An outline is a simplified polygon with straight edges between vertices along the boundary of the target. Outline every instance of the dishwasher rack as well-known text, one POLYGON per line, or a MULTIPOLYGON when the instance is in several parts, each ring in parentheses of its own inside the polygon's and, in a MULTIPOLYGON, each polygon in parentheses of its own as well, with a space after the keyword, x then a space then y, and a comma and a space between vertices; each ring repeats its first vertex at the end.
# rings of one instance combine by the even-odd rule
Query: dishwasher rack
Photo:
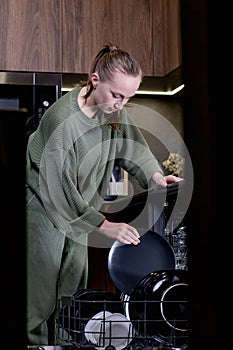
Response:
MULTIPOLYGON (((138 301, 145 311, 138 319, 130 319, 127 313, 131 302, 125 298, 124 300, 116 301, 102 300, 104 301, 91 300, 78 300, 71 296, 64 296, 58 302, 58 312, 56 322, 56 336, 58 344, 73 350, 81 349, 116 350, 163 350, 167 349, 172 350, 188 350, 188 328, 184 332, 180 332, 179 326, 175 327, 171 327, 170 331, 165 334, 157 334, 156 329, 157 323, 159 328, 164 324, 174 324, 174 320, 168 320, 164 321, 163 317, 156 319, 147 319, 147 314, 146 310, 151 307, 150 303, 162 303, 159 301, 138 301), (96 310, 97 303, 101 303, 101 308, 104 315, 109 309, 110 305, 118 306, 127 320, 127 324, 129 328, 129 332, 124 337, 118 334, 116 338, 111 329, 111 323, 107 325, 107 321, 104 317, 99 319, 101 326, 98 330, 94 331, 96 342, 92 343, 85 329, 87 323, 96 313, 95 311, 91 312, 87 315, 84 310, 96 310), (115 338, 121 339, 122 347, 114 347, 114 341, 115 338), (148 332, 152 323, 156 332, 148 332), (107 335, 105 330, 107 326, 110 330, 107 335)), ((137 301, 133 301, 132 307, 137 307, 137 301)), ((176 320, 180 322, 187 324, 188 320, 176 320)), ((119 322, 125 322, 120 319, 119 322)))

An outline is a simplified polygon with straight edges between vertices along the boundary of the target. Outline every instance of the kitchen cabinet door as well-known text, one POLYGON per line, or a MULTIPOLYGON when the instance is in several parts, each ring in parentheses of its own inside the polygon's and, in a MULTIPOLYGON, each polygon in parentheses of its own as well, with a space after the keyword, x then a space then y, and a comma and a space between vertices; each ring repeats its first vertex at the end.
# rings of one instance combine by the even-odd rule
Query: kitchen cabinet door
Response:
POLYGON ((160 77, 164 76, 168 74, 177 68, 182 65, 182 54, 181 31, 181 5, 180 0, 152 0, 151 4, 153 13, 153 52, 154 64, 153 75, 160 77))
POLYGON ((62 49, 61 24, 61 0, 1 0, 0 23, 0 70, 14 71, 41 72, 61 72, 62 64, 61 47, 62 49))
POLYGON ((142 67, 144 75, 149 76, 164 76, 172 70, 176 68, 181 64, 180 45, 180 0, 118 0, 117 2, 113 0, 63 0, 63 73, 88 73, 92 58, 97 53, 104 43, 110 40, 118 44, 120 48, 124 49, 132 53, 138 60, 142 67))
POLYGON ((111 0, 63 0, 63 72, 84 73, 88 73, 91 61, 94 56, 106 42, 110 40, 119 45, 119 47, 129 51, 138 58, 144 70, 147 74, 152 71, 153 67, 152 40, 152 16, 150 4, 150 0, 117 0, 119 1, 111 0))
POLYGON ((148 74, 152 72, 153 66, 152 37, 152 16, 150 0, 118 0, 117 2, 114 0, 63 0, 64 7, 63 12, 63 72, 88 73, 91 61, 94 56, 106 42, 110 40, 118 44, 120 48, 125 49, 137 57, 145 73, 148 74))

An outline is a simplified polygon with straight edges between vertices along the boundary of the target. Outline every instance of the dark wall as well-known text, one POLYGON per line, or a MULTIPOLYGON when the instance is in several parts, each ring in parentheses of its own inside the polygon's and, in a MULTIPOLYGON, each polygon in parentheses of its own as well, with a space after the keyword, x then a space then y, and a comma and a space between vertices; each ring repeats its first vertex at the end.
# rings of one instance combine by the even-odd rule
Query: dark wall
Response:
POLYGON ((191 156, 194 170, 194 187, 192 199, 186 218, 186 222, 189 229, 188 241, 191 294, 190 326, 191 330, 190 339, 190 350, 204 350, 226 348, 229 339, 226 332, 219 330, 226 327, 223 315, 225 308, 229 303, 227 290, 229 290, 229 278, 220 278, 223 271, 226 277, 226 252, 227 241, 224 237, 224 226, 227 220, 224 211, 226 210, 224 188, 228 180, 220 180, 224 172, 223 165, 222 140, 219 139, 220 135, 225 136, 226 123, 224 122, 223 107, 226 103, 226 98, 222 99, 224 83, 222 79, 221 67, 227 67, 224 56, 224 44, 227 33, 225 29, 226 18, 221 25, 217 25, 224 11, 224 19, 226 14, 226 8, 219 3, 217 5, 204 0, 191 1, 183 0, 182 5, 183 60, 185 88, 184 93, 184 137, 191 156))
POLYGON ((26 248, 26 231, 25 208, 25 128, 26 112, 13 110, 0 110, 0 135, 1 195, 1 299, 1 314, 3 341, 14 343, 21 349, 26 349, 26 248))

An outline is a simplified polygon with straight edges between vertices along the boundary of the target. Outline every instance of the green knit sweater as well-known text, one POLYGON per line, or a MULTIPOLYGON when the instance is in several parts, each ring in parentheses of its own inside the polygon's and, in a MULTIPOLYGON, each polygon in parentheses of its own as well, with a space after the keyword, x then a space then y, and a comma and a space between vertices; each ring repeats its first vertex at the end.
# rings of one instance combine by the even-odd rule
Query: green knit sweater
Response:
POLYGON ((127 113, 126 109, 121 110, 120 133, 106 126, 109 117, 99 110, 94 119, 87 117, 80 109, 77 98, 80 87, 76 87, 56 101, 45 113, 36 131, 29 137, 27 151, 27 184, 36 194, 45 208, 47 215, 55 226, 65 234, 74 235, 89 232, 102 223, 105 218, 103 214, 99 212, 112 174, 115 158, 119 160, 120 166, 133 176, 145 190, 152 185, 151 180, 152 174, 157 171, 162 172, 161 168, 148 146, 144 138, 127 113))

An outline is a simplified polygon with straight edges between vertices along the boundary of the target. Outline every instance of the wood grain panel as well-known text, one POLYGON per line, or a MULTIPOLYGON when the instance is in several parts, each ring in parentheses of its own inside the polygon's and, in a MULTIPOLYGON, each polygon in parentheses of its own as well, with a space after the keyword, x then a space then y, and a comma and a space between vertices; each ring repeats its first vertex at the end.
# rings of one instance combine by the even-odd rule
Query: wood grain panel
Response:
POLYGON ((60 0, 7 0, 1 2, 0 23, 1 36, 0 47, 1 52, 0 59, 0 70, 25 71, 38 71, 61 72, 62 63, 61 56, 62 39, 61 36, 61 4, 60 0))
POLYGON ((153 51, 154 63, 153 76, 164 76, 179 67, 182 63, 181 29, 181 7, 180 0, 152 0, 153 22, 153 51))
POLYGON ((103 290, 109 291, 114 293, 118 291, 111 279, 108 269, 108 259, 109 249, 105 248, 101 248, 89 247, 89 265, 88 284, 88 288, 103 290))
POLYGON ((92 59, 106 41, 114 41, 121 48, 128 50, 137 58, 141 65, 145 75, 150 75, 152 71, 153 67, 152 34, 152 14, 150 8, 151 0, 118 0, 117 2, 114 0, 63 0, 63 72, 88 73, 92 59))

